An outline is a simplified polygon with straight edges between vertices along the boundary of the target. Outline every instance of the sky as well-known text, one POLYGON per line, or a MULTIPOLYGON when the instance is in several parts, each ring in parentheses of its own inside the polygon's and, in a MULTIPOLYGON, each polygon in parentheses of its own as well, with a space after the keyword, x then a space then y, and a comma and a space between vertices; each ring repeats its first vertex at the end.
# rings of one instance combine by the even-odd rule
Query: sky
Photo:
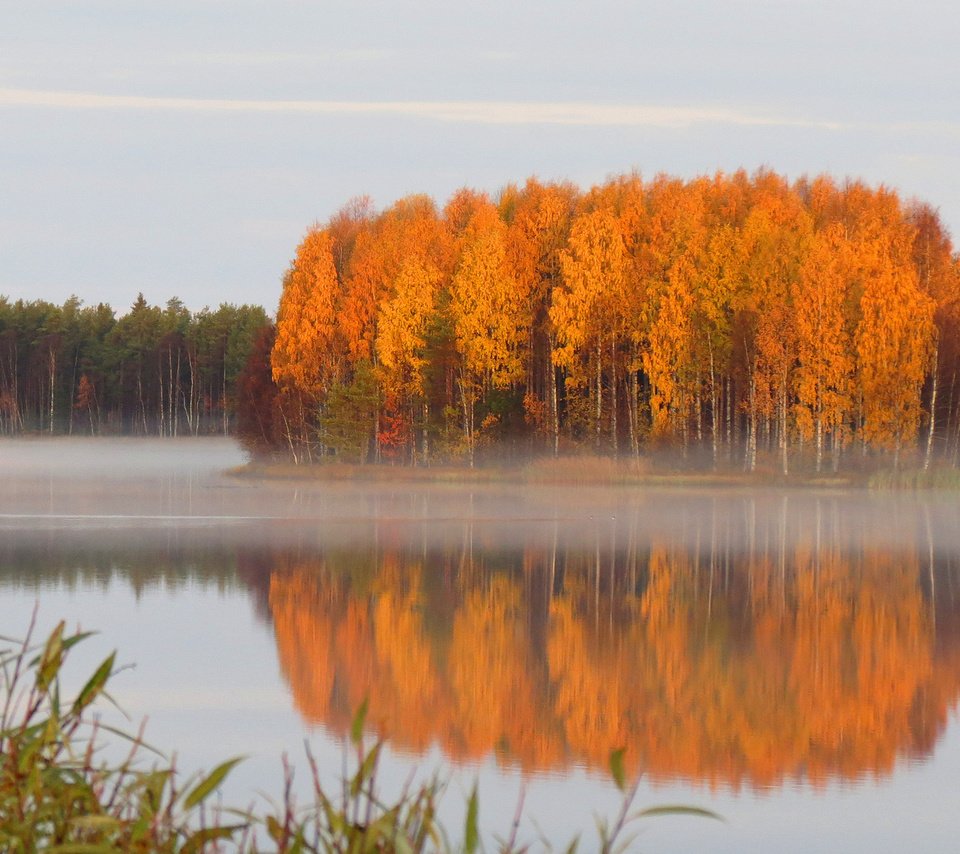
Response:
POLYGON ((634 2, 551 0, 439 0, 430 2, 183 0, 0 0, 0 296, 62 302, 71 295, 126 311, 141 291, 152 304, 178 297, 193 310, 226 302, 259 304, 274 313, 286 268, 309 225, 326 220, 354 196, 369 195, 380 210, 406 194, 426 192, 442 203, 463 185, 492 192, 530 177, 571 180, 585 188, 624 171, 683 176, 769 168, 793 178, 823 173, 866 180, 930 202, 956 239, 960 234, 960 12, 954 1, 834 0, 638 0, 634 2))

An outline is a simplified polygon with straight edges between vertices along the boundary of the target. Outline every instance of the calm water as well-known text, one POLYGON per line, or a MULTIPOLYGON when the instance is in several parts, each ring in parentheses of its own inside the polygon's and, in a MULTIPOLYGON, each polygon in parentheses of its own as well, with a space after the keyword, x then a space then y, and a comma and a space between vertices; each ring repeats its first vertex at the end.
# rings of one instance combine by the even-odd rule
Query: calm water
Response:
POLYGON ((451 781, 445 804, 448 822, 460 822, 464 794, 479 780, 482 822, 489 833, 507 834, 521 791, 526 794, 522 838, 563 842, 587 828, 583 850, 591 851, 593 814, 613 815, 619 799, 605 772, 610 749, 623 746, 631 773, 642 776, 637 805, 680 803, 709 807, 727 818, 723 824, 692 818, 655 819, 638 826, 643 851, 955 851, 960 807, 960 732, 955 709, 960 688, 960 507, 952 496, 905 497, 847 493, 485 488, 261 484, 220 475, 243 458, 229 441, 78 441, 0 442, 0 634, 21 635, 37 602, 44 628, 60 619, 101 632, 76 658, 76 680, 114 647, 131 667, 115 678, 114 693, 135 724, 146 715, 148 740, 178 750, 178 766, 188 771, 239 753, 248 756, 228 785, 227 799, 240 804, 279 790, 281 753, 302 769, 305 737, 333 782, 341 767, 343 736, 356 705, 369 696, 371 724, 391 741, 383 786, 397 790, 410 773, 440 771, 451 781))

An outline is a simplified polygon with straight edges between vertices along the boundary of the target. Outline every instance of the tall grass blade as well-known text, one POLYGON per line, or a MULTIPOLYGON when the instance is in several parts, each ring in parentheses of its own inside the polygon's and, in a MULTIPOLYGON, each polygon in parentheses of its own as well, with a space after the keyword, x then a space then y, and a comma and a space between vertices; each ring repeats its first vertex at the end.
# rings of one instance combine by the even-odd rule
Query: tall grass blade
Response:
POLYGON ((197 784, 184 798, 183 805, 186 809, 191 809, 203 801, 218 787, 233 767, 242 761, 243 757, 235 757, 219 765, 197 784))
POLYGON ((611 751, 609 758, 609 768, 614 781, 619 791, 624 792, 626 785, 626 779, 624 763, 624 758, 625 748, 621 748, 611 751))
POLYGON ((374 770, 378 761, 382 746, 382 743, 377 743, 364 758, 355 776, 351 782, 350 791, 351 796, 355 797, 359 795, 363 788, 364 784, 373 779, 374 774, 374 770))
POLYGON ((49 847, 44 849, 47 854, 116 854, 120 850, 115 845, 100 843, 68 843, 49 847))
POLYGON ((220 826, 201 829, 191 834, 180 850, 180 854, 194 854, 204 850, 207 843, 217 840, 231 840, 238 831, 245 829, 246 825, 233 825, 229 826, 220 826))
POLYGON ((351 723, 350 738, 352 743, 355 745, 359 744, 362 738, 364 726, 368 710, 368 698, 364 698, 357 711, 351 723))
POLYGON ((104 660, 84 686, 74 702, 72 710, 74 715, 78 714, 91 704, 104 689, 113 671, 116 651, 104 660))
POLYGON ((479 842, 478 821, 479 806, 478 797, 477 784, 475 783, 468 802, 464 833, 464 847, 466 854, 474 854, 478 847, 479 842))
POLYGON ((720 821, 725 821, 722 816, 710 810, 698 807, 679 805, 662 805, 639 810, 631 814, 630 820, 652 817, 680 815, 693 816, 708 818, 720 821))
POLYGON ((36 686, 42 692, 46 692, 54 679, 58 675, 62 659, 63 650, 62 639, 65 624, 62 620, 50 635, 38 660, 38 667, 36 675, 36 686))

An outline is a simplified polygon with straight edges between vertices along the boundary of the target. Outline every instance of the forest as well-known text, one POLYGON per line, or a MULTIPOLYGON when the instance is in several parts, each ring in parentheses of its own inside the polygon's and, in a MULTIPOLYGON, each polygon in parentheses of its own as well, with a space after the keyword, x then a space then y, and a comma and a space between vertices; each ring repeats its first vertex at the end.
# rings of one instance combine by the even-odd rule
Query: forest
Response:
POLYGON ((28 433, 87 435, 116 434, 174 436, 232 432, 236 415, 236 385, 258 331, 270 323, 262 307, 221 304, 216 310, 204 309, 192 314, 177 297, 169 300, 165 307, 150 306, 141 293, 128 312, 119 317, 107 303, 87 307, 75 296, 60 306, 44 301, 12 301, 0 295, 0 436, 28 433))
POLYGON ((302 462, 324 460, 425 465, 587 453, 637 459, 657 451, 682 464, 747 469, 833 471, 879 459, 956 465, 960 451, 960 261, 936 210, 925 202, 903 200, 891 189, 821 176, 797 181, 765 170, 694 178, 617 176, 584 192, 570 183, 527 182, 506 187, 495 196, 463 188, 440 209, 427 195, 409 195, 379 213, 362 197, 307 231, 286 274, 274 329, 260 334, 240 382, 240 434, 249 449, 302 462))

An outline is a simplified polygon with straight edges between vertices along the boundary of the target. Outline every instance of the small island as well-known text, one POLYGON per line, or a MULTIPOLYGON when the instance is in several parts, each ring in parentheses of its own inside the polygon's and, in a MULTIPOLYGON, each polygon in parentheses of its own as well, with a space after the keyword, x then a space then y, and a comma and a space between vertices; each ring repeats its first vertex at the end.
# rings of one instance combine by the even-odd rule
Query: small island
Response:
POLYGON ((822 176, 790 183, 772 171, 684 179, 623 174, 585 191, 567 183, 508 185, 495 197, 463 188, 440 209, 428 196, 409 196, 377 214, 366 199, 353 200, 327 222, 308 230, 284 279, 275 331, 265 330, 254 346, 239 388, 239 436, 255 454, 298 464, 325 461, 415 466, 508 464, 535 457, 595 456, 630 461, 639 473, 655 458, 674 470, 825 474, 911 466, 926 471, 936 458, 953 467, 957 462, 960 396, 955 394, 960 322, 960 264, 936 212, 924 202, 904 202, 890 189, 822 176))

